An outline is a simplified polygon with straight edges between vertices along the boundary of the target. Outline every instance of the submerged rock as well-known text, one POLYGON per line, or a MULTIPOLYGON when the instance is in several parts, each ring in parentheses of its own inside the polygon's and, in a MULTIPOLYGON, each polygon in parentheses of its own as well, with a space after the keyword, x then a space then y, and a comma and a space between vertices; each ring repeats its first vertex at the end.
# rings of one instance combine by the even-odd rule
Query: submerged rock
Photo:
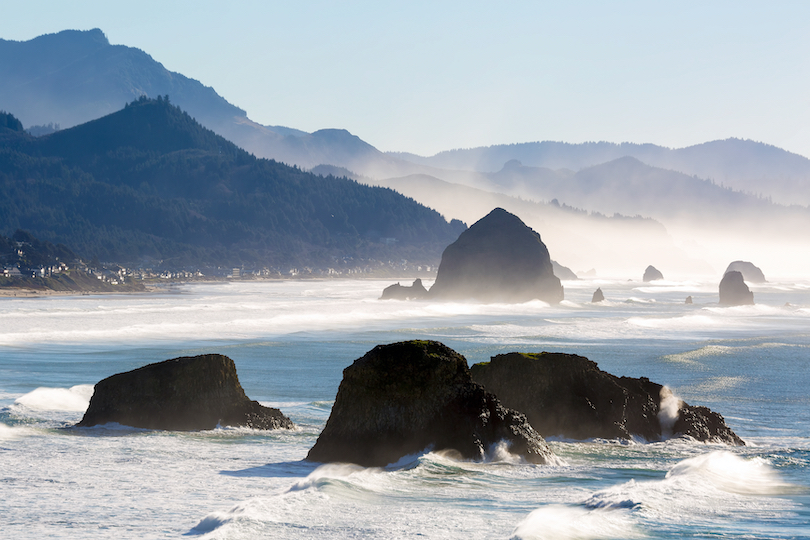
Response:
POLYGON ((726 274, 731 271, 737 271, 741 273, 744 280, 753 283, 765 283, 766 281, 765 277, 761 269, 756 266, 752 263, 747 261, 735 261, 730 263, 725 272, 726 274))
POLYGON ((473 379, 498 396, 504 405, 523 411, 534 428, 546 436, 560 436, 573 439, 608 438, 628 439, 635 435, 652 442, 671 435, 688 435, 702 441, 718 441, 736 445, 744 445, 743 441, 726 425, 722 416, 704 407, 693 407, 676 398, 664 387, 645 378, 616 377, 599 369, 596 363, 584 357, 570 354, 545 353, 511 353, 494 356, 490 362, 472 365, 471 372, 473 379))
POLYGON ((664 278, 663 274, 657 269, 651 265, 646 268, 643 277, 643 282, 648 282, 658 280, 663 280, 664 278))
POLYGON ((602 292, 601 288, 597 288, 597 289, 593 294, 592 299, 592 303, 596 303, 604 301, 605 299, 603 292, 602 292))
POLYGON ((722 305, 734 306, 741 305, 754 305, 754 296, 744 281, 742 273, 738 271, 730 271, 724 275, 719 285, 719 303, 722 305))
POLYGON ((385 288, 380 299, 394 299, 405 300, 418 299, 427 297, 428 292, 422 283, 421 279, 417 277, 412 286, 403 286, 398 283, 385 288))
POLYGON ((265 407, 247 397, 239 382, 233 360, 217 353, 192 357, 183 357, 152 364, 127 372, 111 376, 97 383, 88 408, 77 427, 86 427, 113 422, 139 428, 186 431, 212 429, 218 426, 242 426, 260 429, 293 428, 293 423, 277 409, 265 407))
POLYGON ((560 303, 565 295, 559 278, 555 276, 548 250, 541 240, 540 235, 527 226, 516 216, 500 208, 496 208, 461 234, 458 239, 444 250, 435 283, 430 290, 430 298, 458 300, 476 300, 484 302, 523 302, 538 299, 551 303, 560 303))
POLYGON ((466 358, 440 343, 432 341, 410 341, 378 346, 346 368, 327 424, 307 456, 308 460, 323 462, 347 462, 367 466, 383 466, 397 461, 404 456, 428 449, 457 451, 465 459, 482 459, 492 447, 502 441, 508 446, 510 452, 534 463, 547 463, 553 455, 543 439, 529 424, 523 414, 502 406, 497 398, 472 381, 466 358))

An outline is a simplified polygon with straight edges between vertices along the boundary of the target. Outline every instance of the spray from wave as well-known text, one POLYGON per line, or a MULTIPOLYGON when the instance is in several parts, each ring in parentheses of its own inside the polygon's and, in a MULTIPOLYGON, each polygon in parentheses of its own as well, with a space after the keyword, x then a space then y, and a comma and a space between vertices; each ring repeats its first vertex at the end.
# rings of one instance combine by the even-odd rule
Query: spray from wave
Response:
POLYGON ((94 385, 78 385, 70 388, 52 388, 40 387, 16 399, 15 403, 36 411, 51 411, 82 412, 86 411, 94 391, 94 385))
POLYGON ((660 405, 658 415, 657 415, 661 429, 662 438, 670 438, 673 433, 673 428, 679 417, 679 410, 682 405, 682 401, 676 397, 670 388, 663 386, 660 391, 660 405))

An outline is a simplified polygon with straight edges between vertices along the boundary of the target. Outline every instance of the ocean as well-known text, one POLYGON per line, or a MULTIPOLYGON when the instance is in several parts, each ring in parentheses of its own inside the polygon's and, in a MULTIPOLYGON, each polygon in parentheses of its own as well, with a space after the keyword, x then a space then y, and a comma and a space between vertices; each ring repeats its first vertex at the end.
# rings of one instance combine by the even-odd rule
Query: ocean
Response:
POLYGON ((190 538, 211 539, 297 538, 584 539, 628 538, 787 539, 810 537, 810 281, 786 280, 751 286, 757 305, 725 308, 717 304, 717 281, 662 281, 649 284, 624 279, 565 281, 566 301, 554 307, 538 301, 517 305, 380 301, 379 294, 391 281, 356 280, 201 283, 175 285, 153 294, 53 296, 34 298, 0 298, 0 538, 190 538), (472 365, 499 353, 552 351, 579 354, 596 361, 601 369, 620 376, 645 377, 670 387, 680 399, 718 411, 748 446, 736 447, 678 439, 663 441, 564 440, 545 434, 560 463, 534 466, 502 453, 485 462, 456 461, 438 452, 411 456, 383 469, 340 464, 324 465, 303 461, 328 418, 344 368, 376 345, 412 339, 436 339, 463 354, 472 365), (171 357, 217 352, 233 358, 247 396, 283 410, 298 428, 265 432, 231 427, 192 433, 152 431, 112 425, 78 429, 70 427, 81 419, 97 380, 171 357), (607 301, 590 304, 595 287, 602 287, 607 301))

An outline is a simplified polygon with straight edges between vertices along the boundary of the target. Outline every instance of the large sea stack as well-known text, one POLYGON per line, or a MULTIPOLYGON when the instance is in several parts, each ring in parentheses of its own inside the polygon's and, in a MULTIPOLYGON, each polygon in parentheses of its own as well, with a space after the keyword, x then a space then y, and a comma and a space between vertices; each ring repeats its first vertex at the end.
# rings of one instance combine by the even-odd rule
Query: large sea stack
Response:
POLYGON ((651 265, 646 268, 643 277, 643 282, 649 282, 659 280, 663 280, 664 278, 663 274, 657 269, 651 265))
POLYGON ((704 407, 695 407, 677 399, 664 387, 645 378, 616 377, 599 369, 596 363, 584 357, 570 354, 544 352, 540 353, 511 353, 494 356, 490 362, 472 365, 471 371, 473 379, 498 396, 504 405, 523 411, 533 427, 546 436, 560 436, 573 439, 614 438, 629 439, 636 435, 648 441, 654 441, 673 435, 688 435, 702 441, 716 441, 736 445, 745 445, 743 441, 726 425, 722 416, 704 407))
POLYGON ((731 271, 737 271, 741 273, 745 281, 753 283, 765 283, 766 281, 764 274, 761 269, 752 263, 747 261, 733 261, 727 268, 725 272, 726 274, 731 271))
POLYGON ((719 303, 722 305, 733 306, 754 304, 754 296, 744 281, 742 273, 738 271, 729 271, 723 277, 719 285, 719 303))
POLYGON ((367 466, 383 466, 396 462, 404 456, 417 453, 429 448, 436 450, 453 450, 466 459, 482 459, 493 446, 504 440, 511 453, 534 463, 545 463, 552 459, 552 453, 541 436, 531 427, 522 413, 501 406, 497 398, 472 381, 466 358, 440 343, 431 341, 410 341, 378 346, 346 368, 328 422, 306 459, 319 462, 347 462, 367 466))
POLYGON ((554 273, 548 250, 541 240, 540 235, 527 226, 516 216, 500 208, 496 208, 461 234, 458 239, 444 250, 435 283, 429 291, 431 298, 457 300, 475 300, 483 302, 523 302, 538 299, 551 303, 557 303, 563 300, 563 287, 554 273))
POLYGON ((213 429, 218 426, 242 426, 260 429, 293 428, 293 423, 277 409, 265 407, 247 397, 239 382, 233 360, 217 353, 192 357, 183 357, 152 364, 128 372, 116 374, 97 383, 87 411, 78 426, 85 427, 114 422, 140 428, 185 431, 213 429))

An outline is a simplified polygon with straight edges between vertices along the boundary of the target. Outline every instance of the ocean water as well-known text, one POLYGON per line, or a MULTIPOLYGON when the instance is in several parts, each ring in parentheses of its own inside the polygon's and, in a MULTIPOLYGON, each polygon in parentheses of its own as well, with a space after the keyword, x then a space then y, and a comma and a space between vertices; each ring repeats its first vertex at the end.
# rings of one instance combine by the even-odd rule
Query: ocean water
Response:
POLYGON ((0 298, 0 538, 190 538, 213 539, 292 538, 602 539, 607 538, 810 538, 810 282, 786 281, 753 286, 757 306, 718 307, 717 284, 697 281, 644 283, 616 280, 565 282, 566 300, 556 307, 537 302, 515 305, 378 301, 385 281, 306 281, 180 285, 149 295, 0 298), (740 448, 676 438, 661 442, 548 439, 560 463, 542 466, 527 464, 496 448, 486 462, 456 461, 440 453, 415 454, 381 470, 303 461, 326 421, 345 367, 376 345, 415 338, 440 340, 474 363, 508 351, 558 351, 585 355, 614 375, 643 376, 666 385, 687 403, 712 407, 749 445, 740 448), (242 385, 251 398, 282 409, 299 427, 269 432, 227 428, 195 433, 149 431, 114 425, 83 429, 69 428, 81 418, 97 380, 153 361, 215 351, 234 358, 242 385), (605 291, 606 303, 589 304, 597 285, 605 291))

